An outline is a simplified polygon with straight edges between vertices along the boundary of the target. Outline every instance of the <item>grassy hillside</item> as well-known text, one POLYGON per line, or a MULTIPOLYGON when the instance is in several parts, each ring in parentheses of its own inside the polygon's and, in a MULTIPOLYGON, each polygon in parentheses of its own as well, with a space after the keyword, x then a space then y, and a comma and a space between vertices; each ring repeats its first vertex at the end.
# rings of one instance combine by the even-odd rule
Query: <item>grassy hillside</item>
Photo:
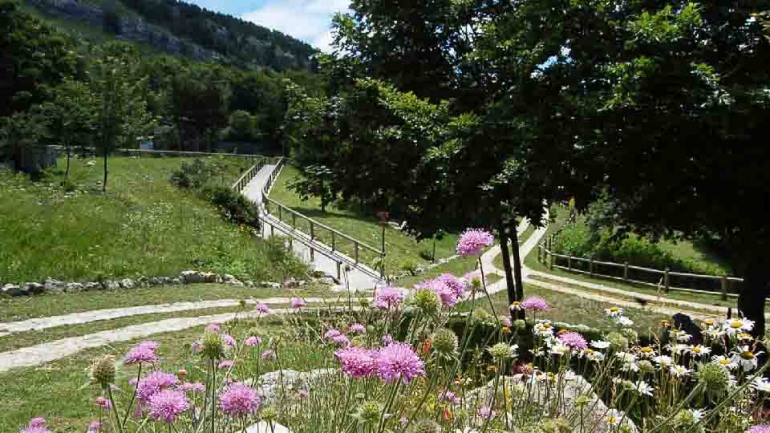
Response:
MULTIPOLYGON (((248 232, 225 221, 213 206, 189 193, 174 188, 169 181, 170 175, 186 158, 142 158, 115 157, 110 160, 110 176, 106 196, 98 192, 102 173, 100 165, 89 166, 87 160, 74 160, 70 179, 75 186, 74 192, 65 192, 60 186, 60 168, 47 172, 41 181, 33 182, 25 175, 0 170, 0 278, 4 282, 39 281, 49 277, 65 280, 91 280, 142 275, 172 276, 191 268, 232 274, 253 279, 281 280, 287 276, 301 274, 306 269, 281 248, 253 238, 248 232)), ((234 181, 246 164, 240 159, 222 157, 219 182, 228 185, 234 181)))

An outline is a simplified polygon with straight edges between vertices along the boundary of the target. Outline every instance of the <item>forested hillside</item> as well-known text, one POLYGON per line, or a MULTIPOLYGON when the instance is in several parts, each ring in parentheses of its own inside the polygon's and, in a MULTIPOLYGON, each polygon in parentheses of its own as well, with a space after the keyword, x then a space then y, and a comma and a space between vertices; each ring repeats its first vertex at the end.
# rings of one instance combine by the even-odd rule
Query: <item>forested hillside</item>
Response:
POLYGON ((227 64, 245 67, 268 67, 276 70, 307 69, 316 50, 309 45, 284 34, 229 16, 209 11, 192 4, 173 0, 25 0, 26 4, 44 16, 64 24, 62 27, 86 29, 88 33, 94 32, 146 45, 167 53, 187 56, 199 60, 214 60, 227 64))

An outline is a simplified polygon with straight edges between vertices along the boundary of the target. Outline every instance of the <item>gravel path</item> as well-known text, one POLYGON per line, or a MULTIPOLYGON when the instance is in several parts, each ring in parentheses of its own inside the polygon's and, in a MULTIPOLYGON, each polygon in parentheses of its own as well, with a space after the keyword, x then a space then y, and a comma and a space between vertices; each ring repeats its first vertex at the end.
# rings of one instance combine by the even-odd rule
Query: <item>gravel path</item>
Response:
MULTIPOLYGON (((190 302, 183 302, 97 310, 80 312, 64 315, 29 319, 21 321, 5 323, 0 323, 0 337, 20 332, 37 331, 62 326, 83 324, 93 322, 140 315, 165 313, 216 308, 237 307, 242 300, 234 299, 221 299, 190 302)), ((257 301, 267 304, 288 304, 291 299, 284 296, 254 300, 245 300, 249 304, 254 305, 257 301)), ((321 304, 334 298, 304 298, 308 303, 321 304)))

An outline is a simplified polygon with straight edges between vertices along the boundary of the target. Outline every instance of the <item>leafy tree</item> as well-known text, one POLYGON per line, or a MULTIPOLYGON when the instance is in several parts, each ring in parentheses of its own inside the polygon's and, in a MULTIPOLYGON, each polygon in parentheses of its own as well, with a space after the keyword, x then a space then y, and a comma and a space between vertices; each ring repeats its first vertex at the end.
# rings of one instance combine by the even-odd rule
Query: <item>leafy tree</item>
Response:
POLYGON ((66 167, 63 182, 67 183, 70 167, 70 161, 72 153, 75 147, 83 147, 91 141, 91 137, 94 131, 94 116, 96 112, 96 108, 91 90, 86 83, 66 78, 63 83, 53 90, 53 100, 45 103, 41 106, 41 112, 44 114, 49 138, 65 148, 66 158, 66 167))
POLYGON ((41 127, 40 118, 33 114, 26 112, 21 113, 15 113, 11 116, 5 117, 0 117, 0 159, 10 159, 18 170, 22 168, 22 161, 24 153, 29 151, 31 147, 37 145, 40 138, 44 132, 41 127))
POLYGON ((230 115, 229 122, 229 133, 231 137, 237 140, 253 140, 256 133, 256 118, 246 111, 242 110, 236 110, 230 115))
POLYGON ((97 108, 95 118, 96 139, 95 144, 102 154, 104 174, 102 188, 106 193, 108 174, 108 156, 116 149, 119 144, 128 145, 146 130, 150 122, 146 109, 146 102, 144 97, 145 80, 137 74, 136 51, 129 45, 118 43, 109 43, 99 48, 92 68, 90 87, 97 108))
MULTIPOLYGON (((170 98, 171 108, 180 138, 181 149, 186 151, 188 142, 199 142, 202 138, 206 144, 206 150, 211 151, 212 142, 217 131, 227 124, 227 106, 230 90, 228 83, 221 75, 219 69, 202 66, 191 66, 175 76, 171 84, 170 98)), ((200 150, 200 146, 195 146, 194 150, 200 150)))
POLYGON ((327 205, 335 199, 336 194, 333 188, 333 173, 328 167, 311 165, 302 168, 302 176, 289 184, 289 188, 297 192, 300 197, 303 201, 312 196, 320 198, 321 202, 321 210, 325 213, 327 205))

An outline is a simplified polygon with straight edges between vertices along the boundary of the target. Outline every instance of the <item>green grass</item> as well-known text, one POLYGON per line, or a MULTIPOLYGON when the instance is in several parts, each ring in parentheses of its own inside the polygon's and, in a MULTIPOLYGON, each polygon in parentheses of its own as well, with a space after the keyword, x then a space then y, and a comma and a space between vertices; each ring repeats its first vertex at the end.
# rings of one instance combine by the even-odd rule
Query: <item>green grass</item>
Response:
POLYGON ((0 298, 0 322, 9 322, 41 317, 53 316, 94 310, 159 304, 176 302, 227 299, 241 299, 275 297, 290 297, 294 295, 319 297, 324 296, 333 297, 337 295, 332 293, 324 286, 309 285, 294 289, 278 289, 237 287, 218 284, 192 284, 180 286, 170 286, 124 290, 71 293, 59 295, 47 294, 29 297, 0 298))
MULTIPOLYGON (((618 329, 605 315, 604 309, 611 307, 611 303, 600 302, 573 295, 556 292, 530 285, 525 285, 525 296, 539 296, 543 298, 549 303, 550 309, 544 312, 538 312, 536 317, 575 325, 581 324, 607 332, 618 329)), ((647 334, 656 330, 659 326, 661 320, 670 319, 666 316, 640 309, 626 308, 624 314, 635 322, 633 327, 637 332, 647 334)), ((499 315, 507 314, 509 305, 505 291, 491 295, 495 311, 499 315)), ((476 301, 477 305, 490 312, 489 303, 485 298, 481 298, 476 301)), ((469 309, 468 303, 464 303, 462 308, 469 309)), ((528 319, 533 319, 532 315, 528 313, 528 319)))
MULTIPOLYGON (((41 281, 48 277, 69 281, 105 279, 143 275, 154 276, 173 276, 186 269, 209 270, 259 280, 283 281, 287 276, 304 274, 307 269, 281 246, 253 238, 249 232, 226 222, 212 205, 187 192, 174 188, 169 181, 170 173, 190 158, 147 158, 113 157, 109 162, 108 192, 102 195, 100 185, 102 173, 100 162, 90 168, 84 159, 73 159, 70 179, 75 189, 69 193, 60 186, 62 161, 41 180, 33 183, 26 175, 0 171, 0 273, 4 282, 41 281)), ((222 160, 218 182, 229 186, 248 164, 242 159, 217 157, 222 160)))
MULTIPOLYGON (((282 171, 269 197, 282 204, 371 246, 379 251, 382 240, 382 229, 375 216, 362 215, 353 209, 328 205, 326 212, 322 212, 319 199, 312 197, 303 202, 298 195, 287 187, 288 183, 298 175, 298 171, 293 167, 287 165, 282 171)), ((409 266, 429 263, 424 257, 431 257, 433 246, 432 239, 418 242, 413 238, 389 226, 385 230, 386 257, 385 261, 386 273, 399 272, 409 266)), ((457 236, 450 234, 436 242, 436 258, 442 258, 454 255, 457 236)), ((376 264, 377 254, 361 248, 360 253, 361 260, 372 265, 376 264)), ((326 244, 331 246, 331 234, 327 231, 316 227, 315 236, 326 244)), ((337 239, 337 248, 353 257, 353 246, 350 242, 337 239)), ((297 219, 298 230, 309 233, 308 224, 297 219)), ((283 215, 283 222, 291 223, 291 216, 283 215)), ((278 216, 277 210, 271 209, 273 215, 278 216)))
MULTIPOLYGON (((399 279, 392 282, 392 284, 402 287, 410 288, 419 283, 429 279, 434 278, 443 273, 448 273, 460 277, 467 273, 476 269, 478 261, 473 257, 459 257, 449 262, 443 264, 415 276, 407 276, 399 279)), ((488 285, 498 281, 502 277, 492 274, 486 274, 488 285)))
MULTIPOLYGON (((90 421, 98 416, 93 400, 99 393, 97 387, 87 385, 86 371, 92 360, 105 354, 113 354, 119 357, 137 341, 82 352, 37 368, 19 369, 0 374, 0 381, 3 385, 3 397, 0 401, 0 432, 15 432, 33 416, 45 416, 52 425, 57 426, 56 433, 83 432, 90 421)), ((284 335, 284 344, 280 350, 282 367, 304 370, 331 366, 335 362, 329 347, 300 341, 294 341, 288 336, 284 319, 278 317, 256 321, 231 322, 227 324, 228 331, 240 340, 250 330, 264 337, 274 335, 284 335)), ((150 338, 161 343, 160 352, 162 358, 161 369, 174 372, 179 368, 184 368, 189 372, 188 381, 200 381, 204 380, 203 363, 190 351, 190 344, 200 337, 203 327, 198 327, 185 331, 157 335, 150 338)), ((131 391, 127 381, 136 375, 134 368, 124 367, 119 372, 117 398, 122 402, 123 394, 131 391)), ((263 363, 263 372, 276 370, 277 363, 263 363)), ((245 378, 252 377, 254 372, 239 371, 238 377, 245 378)))

